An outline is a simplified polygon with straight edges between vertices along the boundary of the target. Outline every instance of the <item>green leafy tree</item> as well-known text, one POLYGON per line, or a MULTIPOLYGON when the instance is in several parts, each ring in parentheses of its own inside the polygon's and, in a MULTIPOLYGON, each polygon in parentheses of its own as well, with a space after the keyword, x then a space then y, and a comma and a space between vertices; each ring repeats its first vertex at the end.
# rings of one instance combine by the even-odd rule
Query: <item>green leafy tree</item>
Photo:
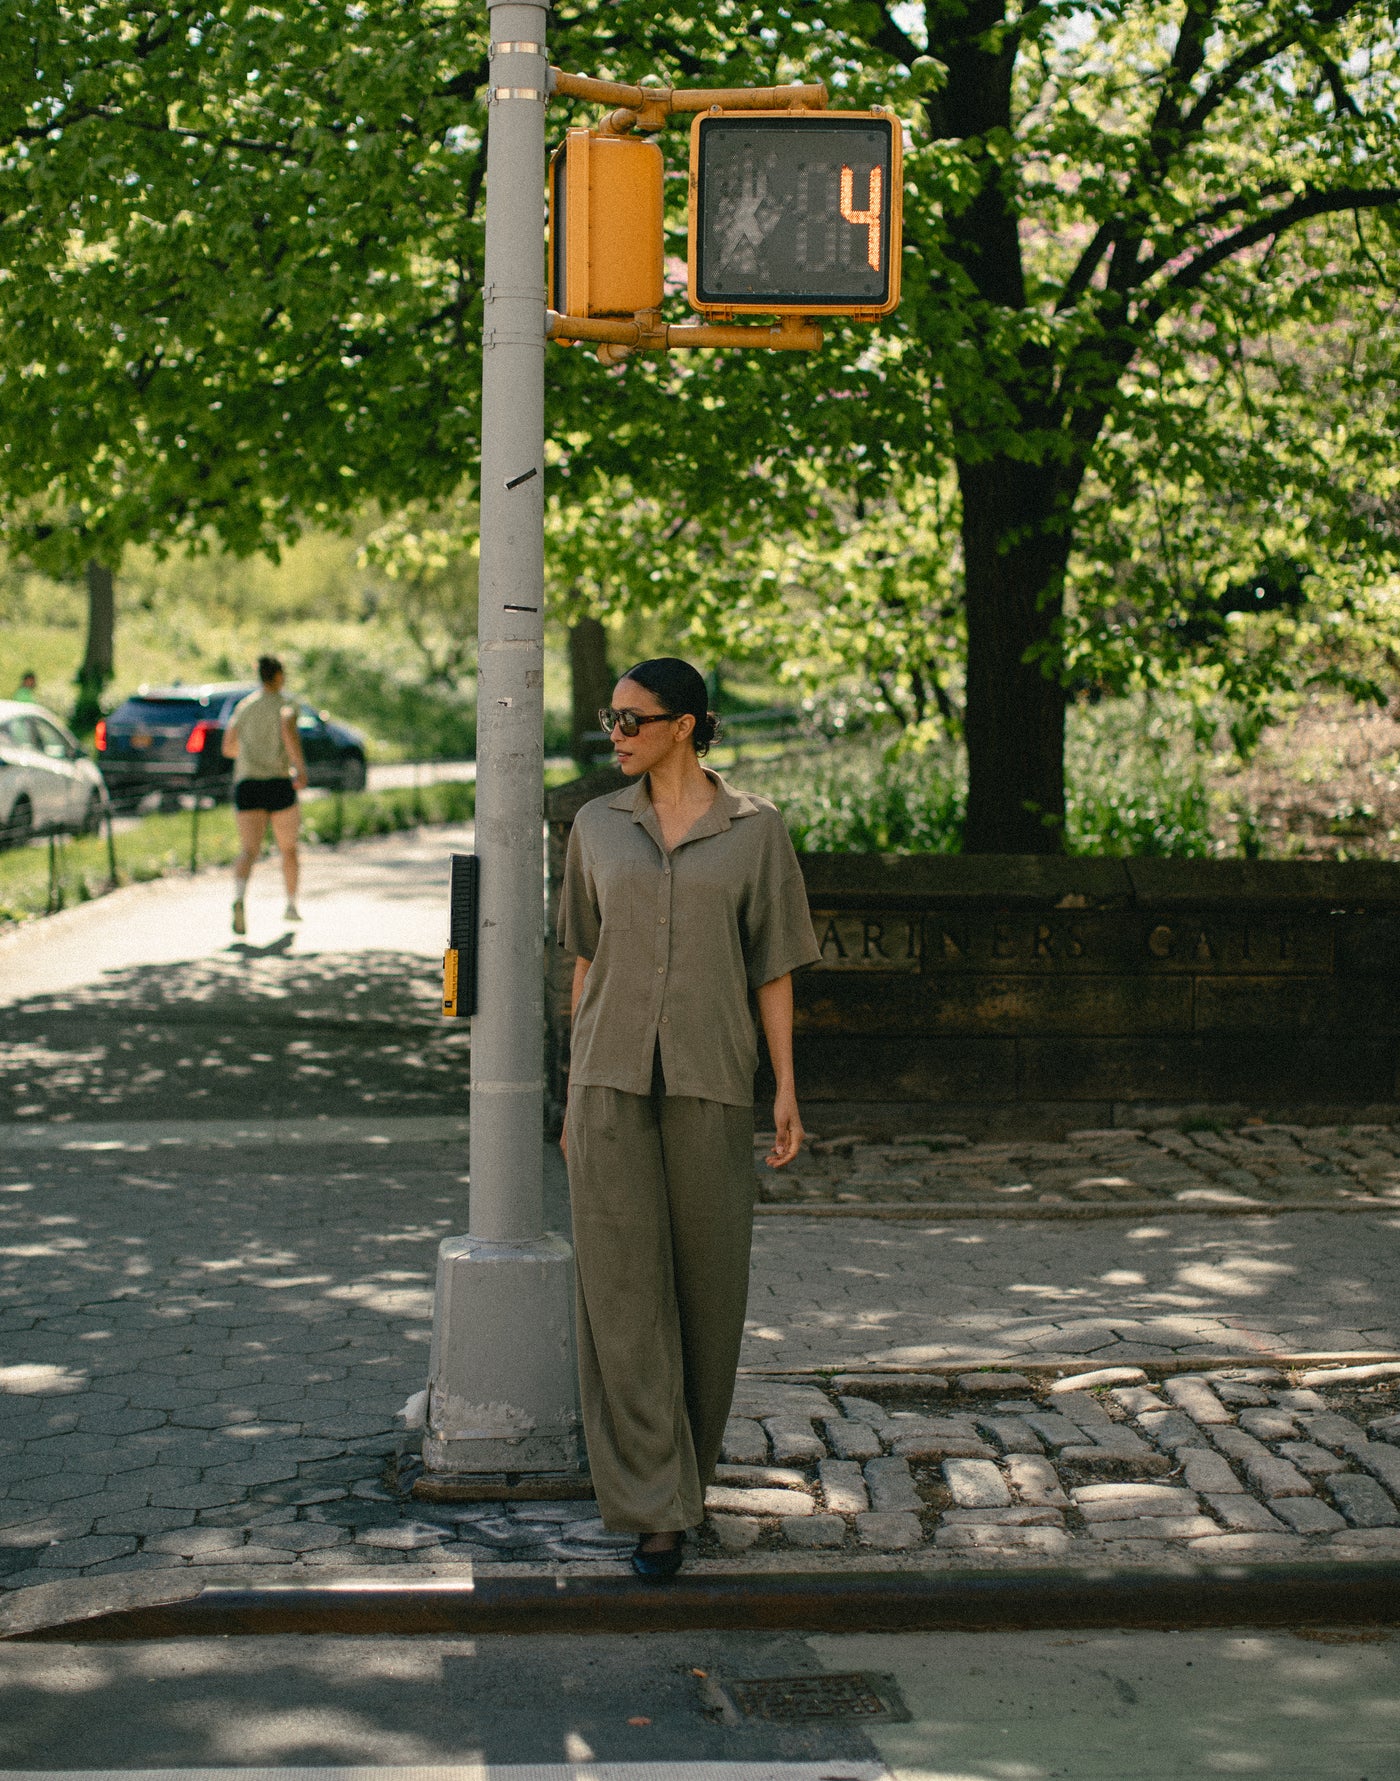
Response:
MULTIPOLYGON (((891 104, 908 123, 905 304, 883 331, 837 328, 819 358, 717 354, 604 371, 580 349, 552 355, 554 487, 578 513, 624 488, 657 512, 636 535, 654 554, 613 571, 614 595, 645 605, 690 562, 710 575, 716 539, 735 563, 758 560, 759 541, 836 539, 852 559, 872 514, 907 513, 919 490, 957 488, 923 599, 904 584, 887 628, 896 667, 910 662, 956 571, 966 632, 967 846, 1041 851, 1062 845, 1065 697, 1077 675, 1124 676, 1188 641, 1266 563, 1293 561, 1309 591, 1345 603, 1395 545, 1393 458, 1370 452, 1394 406, 1398 77, 1396 0, 836 0, 819 8, 717 0, 705 9, 564 0, 550 27, 553 59, 586 72, 729 85, 823 77, 837 105, 891 104)), ((289 3, 12 0, 0 49, 0 468, 14 530, 37 551, 109 561, 127 539, 220 539, 247 551, 370 504, 445 500, 475 459, 485 68, 484 17, 447 0, 300 0, 289 3)), ((853 580, 891 606, 872 560, 853 580)), ((752 586, 790 599, 791 575, 752 586)))

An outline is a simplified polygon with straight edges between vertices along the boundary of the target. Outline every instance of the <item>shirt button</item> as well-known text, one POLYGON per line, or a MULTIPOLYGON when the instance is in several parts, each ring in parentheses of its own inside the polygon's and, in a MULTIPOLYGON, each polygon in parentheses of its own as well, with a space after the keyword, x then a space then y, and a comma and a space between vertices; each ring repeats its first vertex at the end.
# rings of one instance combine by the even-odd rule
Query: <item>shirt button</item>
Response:
POLYGON ((666 925, 668 918, 663 915, 658 918, 659 925, 666 925))
POLYGON ((669 1017, 664 1015, 661 1018, 660 1024, 669 1024, 669 1017))
POLYGON ((657 974, 664 974, 665 969, 664 965, 662 965, 657 967, 657 974))

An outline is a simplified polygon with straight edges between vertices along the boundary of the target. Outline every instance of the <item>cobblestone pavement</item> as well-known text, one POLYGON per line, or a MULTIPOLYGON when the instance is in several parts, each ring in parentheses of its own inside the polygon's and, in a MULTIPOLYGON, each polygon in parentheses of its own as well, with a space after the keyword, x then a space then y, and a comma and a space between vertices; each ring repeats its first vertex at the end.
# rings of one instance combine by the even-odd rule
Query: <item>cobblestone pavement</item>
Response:
MULTIPOLYGON (((743 1377, 726 1463, 719 1488, 704 1550, 713 1564, 853 1563, 879 1552, 937 1564, 985 1551, 1031 1559, 1142 1551, 1298 1551, 1385 1543, 1399 1450, 1390 1446, 1393 1386, 1375 1387, 1344 1427, 1352 1398, 1290 1400, 1282 1380, 1254 1389, 1247 1363, 1264 1351, 1395 1351, 1395 1216, 1287 1215, 1048 1226, 992 1220, 910 1224, 788 1218, 759 1221, 745 1367, 809 1372, 807 1380, 743 1377), (1179 1368, 1225 1352, 1247 1368, 1222 1395, 1174 1380, 1122 1396, 1069 1393, 1047 1423, 1046 1362, 1065 1370, 1150 1349, 1179 1368), (1006 1365, 1034 1356, 1036 1388, 1003 1374, 990 1396, 919 1379, 870 1381, 880 1366, 1006 1365), (814 1367, 855 1372, 830 1387, 814 1367)), ((25 1127, 0 1168, 0 1565, 9 1587, 134 1570, 485 1563, 614 1563, 628 1543, 605 1533, 591 1504, 434 1506, 407 1499, 395 1456, 412 1448, 394 1414, 425 1380, 436 1242, 466 1222, 462 1140, 429 1122, 365 1119, 274 1129, 215 1122, 25 1127)))
MULTIPOLYGON (((604 1531, 590 1502, 434 1504, 411 1497, 415 1440, 395 1415, 426 1378, 436 1244, 465 1225, 465 1034, 435 1016, 444 857, 461 836, 404 837, 313 862, 300 934, 274 933, 269 871, 249 942, 229 944, 223 881, 141 887, 0 941, 0 1577, 5 1588, 146 1574, 308 1576, 392 1566, 451 1572, 466 1566, 614 1567, 631 1542, 604 1531)), ((1310 1384, 1300 1356, 1400 1355, 1400 1137, 1388 1128, 1274 1128, 1074 1134, 1062 1144, 968 1144, 944 1134, 875 1146, 827 1132, 793 1179, 769 1177, 757 1227, 743 1378, 698 1562, 722 1570, 1298 1554, 1362 1555, 1397 1547, 1397 1374, 1310 1384), (1057 1376, 1109 1364, 1145 1374, 1057 1392, 1057 1376)), ((549 1187, 556 1222, 566 1217, 557 1170, 549 1187)))
POLYGON ((1200 1123, 1198 1129, 1072 1131, 1063 1142, 980 1142, 943 1132, 904 1135, 886 1144, 849 1134, 815 1137, 793 1171, 762 1177, 761 1192, 765 1202, 782 1205, 820 1204, 934 1209, 1021 1210, 1056 1208, 1111 1211, 1126 1205, 1154 1203, 1167 1210, 1302 1205, 1344 1208, 1400 1204, 1400 1128, 1381 1125, 1310 1127, 1257 1123, 1230 1130, 1200 1123))

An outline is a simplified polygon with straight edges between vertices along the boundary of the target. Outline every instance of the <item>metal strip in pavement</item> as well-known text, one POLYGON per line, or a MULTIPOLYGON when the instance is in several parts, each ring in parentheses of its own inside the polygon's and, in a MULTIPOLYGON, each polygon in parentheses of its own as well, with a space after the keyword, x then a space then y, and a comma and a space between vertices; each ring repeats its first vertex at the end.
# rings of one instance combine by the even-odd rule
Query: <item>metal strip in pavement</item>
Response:
POLYGON ((470 1124, 465 1116, 420 1115, 395 1117, 281 1118, 258 1120, 227 1119, 88 1122, 15 1122, 0 1126, 0 1140, 7 1151, 138 1152, 192 1146, 204 1149, 239 1149, 252 1146, 345 1145, 379 1146, 397 1143, 465 1142, 470 1124))
MULTIPOLYGON (((1400 1560, 1182 1564, 1172 1567, 1094 1565, 939 1572, 685 1574, 662 1587, 618 1575, 392 1579, 352 1574, 337 1581, 208 1584, 185 1597, 83 1613, 79 1599, 66 1595, 67 1617, 13 1631, 9 1638, 53 1643, 319 1633, 390 1635, 586 1634, 708 1630, 841 1632, 1143 1627, 1400 1625, 1400 1560)), ((94 1579, 94 1599, 100 1603, 102 1584, 94 1579)))
POLYGON ((522 1764, 471 1762, 434 1766, 274 1767, 59 1770, 0 1770, 0 1781, 885 1781, 891 1772, 881 1763, 834 1758, 823 1762, 723 1762, 589 1762, 549 1764, 522 1764))

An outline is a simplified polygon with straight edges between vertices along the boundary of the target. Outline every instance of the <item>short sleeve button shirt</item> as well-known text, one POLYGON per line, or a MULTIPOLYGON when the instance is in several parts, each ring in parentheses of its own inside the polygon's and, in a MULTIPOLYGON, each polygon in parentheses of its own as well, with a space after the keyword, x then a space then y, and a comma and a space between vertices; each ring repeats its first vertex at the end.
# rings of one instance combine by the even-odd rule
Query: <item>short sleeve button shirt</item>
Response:
POLYGON ((565 951, 591 961, 573 1024, 570 1081, 580 1086, 603 1086, 638 1095, 649 1094, 658 1046, 667 1093, 745 1106, 752 1102, 757 1050, 752 993, 762 985, 821 958, 795 853, 778 809, 766 799, 734 791, 717 774, 709 773, 717 792, 711 808, 668 854, 645 781, 583 806, 572 827, 558 921, 558 938, 565 951))

